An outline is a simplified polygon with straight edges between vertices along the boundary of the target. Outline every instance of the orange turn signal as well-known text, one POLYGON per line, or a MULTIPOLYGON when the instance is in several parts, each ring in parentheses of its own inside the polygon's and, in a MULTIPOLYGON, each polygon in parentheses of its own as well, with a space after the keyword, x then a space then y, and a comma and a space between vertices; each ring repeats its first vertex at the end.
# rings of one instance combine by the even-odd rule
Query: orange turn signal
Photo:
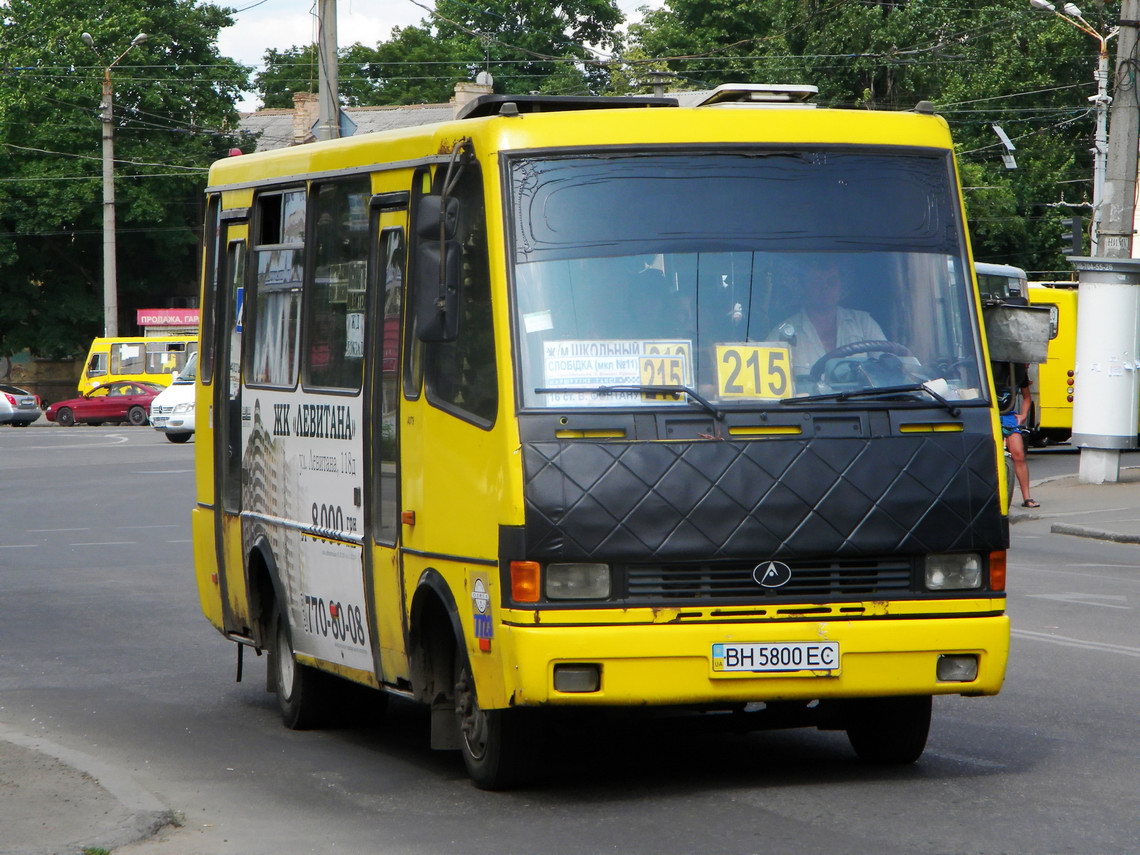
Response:
POLYGON ((511 597, 515 602, 526 603, 536 603, 540 600, 541 584, 541 575, 540 566, 537 562, 525 561, 514 561, 510 563, 511 581, 511 597))
POLYGON ((416 523, 416 515, 414 510, 405 510, 401 512, 401 521, 403 525, 414 526, 416 523))
POLYGON ((989 574, 990 590, 997 592, 1001 592, 1005 590, 1006 582, 1006 553, 1003 549, 1002 551, 994 551, 989 554, 989 574))

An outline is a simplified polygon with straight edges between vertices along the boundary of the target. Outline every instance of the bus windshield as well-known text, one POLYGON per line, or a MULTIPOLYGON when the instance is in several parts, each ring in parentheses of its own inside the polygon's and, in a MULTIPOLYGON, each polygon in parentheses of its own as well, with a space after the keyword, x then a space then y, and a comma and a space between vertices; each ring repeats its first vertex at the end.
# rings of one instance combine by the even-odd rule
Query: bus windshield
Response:
POLYGON ((972 289, 953 173, 947 154, 916 149, 889 153, 845 147, 835 149, 604 153, 514 158, 509 166, 514 294, 522 406, 535 408, 676 405, 690 399, 667 391, 682 386, 719 405, 773 405, 796 397, 923 385, 954 401, 982 400, 986 395, 979 341, 974 333, 972 289))

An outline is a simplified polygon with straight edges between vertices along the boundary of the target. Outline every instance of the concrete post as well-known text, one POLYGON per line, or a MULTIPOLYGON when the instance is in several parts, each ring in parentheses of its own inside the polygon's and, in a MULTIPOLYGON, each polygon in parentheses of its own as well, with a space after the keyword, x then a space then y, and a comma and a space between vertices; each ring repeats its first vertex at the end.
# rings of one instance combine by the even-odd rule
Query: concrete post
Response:
POLYGON ((1131 261, 1137 173, 1137 154, 1140 141, 1140 105, 1135 98, 1130 62, 1137 45, 1137 21, 1140 17, 1140 0, 1123 0, 1117 48, 1116 91, 1111 109, 1107 169, 1096 258, 1070 259, 1079 270, 1078 323, 1076 350, 1076 391, 1073 418, 1073 442, 1081 448, 1079 479, 1086 484, 1119 480, 1119 450, 1137 446, 1138 375, 1140 371, 1140 353, 1137 349, 1138 293, 1140 286, 1140 263, 1131 261))
POLYGON ((114 177, 113 110, 113 95, 110 67, 104 73, 101 104, 102 122, 102 153, 103 221, 102 225, 103 269, 104 336, 113 337, 119 335, 118 326, 116 212, 114 177))
POLYGON ((318 85, 320 109, 320 119, 313 135, 320 141, 340 138, 340 117, 338 72, 336 4, 336 0, 318 0, 318 85))

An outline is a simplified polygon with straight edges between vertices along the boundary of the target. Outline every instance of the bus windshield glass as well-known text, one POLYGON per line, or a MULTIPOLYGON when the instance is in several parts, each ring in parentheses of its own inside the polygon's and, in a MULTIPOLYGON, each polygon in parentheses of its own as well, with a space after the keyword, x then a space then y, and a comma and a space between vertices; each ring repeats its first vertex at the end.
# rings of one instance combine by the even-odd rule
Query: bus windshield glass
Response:
POLYGON ((868 401, 867 390, 925 386, 950 401, 980 401, 986 396, 979 340, 974 333, 972 288, 950 154, 922 149, 889 152, 845 147, 833 149, 768 149, 599 153, 513 158, 509 166, 514 301, 522 406, 534 408, 684 405, 693 397, 668 391, 684 386, 718 406, 773 406, 792 398, 858 392, 851 401, 868 401))

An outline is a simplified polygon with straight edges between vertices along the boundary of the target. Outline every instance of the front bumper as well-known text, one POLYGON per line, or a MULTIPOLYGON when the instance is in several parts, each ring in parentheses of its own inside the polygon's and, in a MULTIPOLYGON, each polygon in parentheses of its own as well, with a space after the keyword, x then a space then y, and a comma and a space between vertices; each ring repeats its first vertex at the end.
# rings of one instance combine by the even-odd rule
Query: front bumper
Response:
POLYGON ((488 706, 525 705, 676 705, 938 694, 995 695, 1003 683, 1009 648, 1009 620, 1003 613, 978 616, 734 623, 604 626, 503 626, 500 644, 504 652, 504 697, 484 699, 488 706), (797 642, 828 641, 840 644, 840 670, 824 676, 713 672, 711 652, 713 643, 748 642, 797 642), (554 666, 563 663, 597 664, 601 674, 600 690, 588 693, 561 693, 554 689, 554 666), (940 654, 975 654, 978 658, 978 676, 971 682, 939 682, 935 672, 940 654))

